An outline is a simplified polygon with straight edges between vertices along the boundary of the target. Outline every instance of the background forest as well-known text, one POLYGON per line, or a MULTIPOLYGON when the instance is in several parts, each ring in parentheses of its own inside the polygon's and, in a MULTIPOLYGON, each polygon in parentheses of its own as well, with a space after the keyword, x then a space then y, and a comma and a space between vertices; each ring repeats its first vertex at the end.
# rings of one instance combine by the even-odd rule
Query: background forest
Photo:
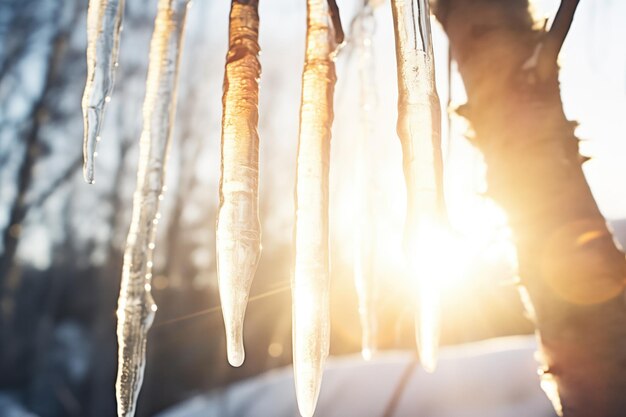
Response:
MULTIPOLYGON (((116 88, 109 106, 98 151, 96 184, 87 186, 82 179, 82 125, 80 102, 85 80, 86 0, 4 0, 0 2, 0 384, 0 415, 51 417, 70 416, 110 416, 115 414, 114 384, 116 368, 115 314, 124 243, 130 220, 149 44, 157 6, 154 0, 127 1, 116 88)), ((262 256, 252 289, 245 330, 247 358, 238 370, 227 365, 215 270, 215 223, 218 193, 221 98, 229 2, 196 0, 189 13, 181 70, 175 130, 155 256, 153 294, 159 309, 149 337, 146 373, 137 415, 149 416, 196 394, 291 363, 291 311, 289 286, 292 258, 293 196, 304 35, 305 3, 282 0, 260 2, 262 75, 260 99, 262 256)), ((442 344, 449 345, 506 335, 531 333, 533 327, 523 316, 519 297, 510 282, 517 272, 505 216, 484 197, 484 167, 479 155, 462 136, 467 126, 454 116, 444 128, 447 195, 452 223, 464 244, 450 253, 464 268, 464 274, 445 289, 442 344)), ((599 206, 612 225, 618 239, 626 244, 626 194, 617 192, 625 187, 626 56, 624 52, 626 3, 615 0, 582 3, 563 55, 563 97, 568 117, 579 121, 583 152, 594 158, 584 167, 599 206)), ((405 203, 400 148, 395 132, 396 83, 390 10, 386 4, 376 9, 375 68, 378 117, 368 152, 372 221, 376 237, 371 265, 381 288, 378 303, 380 349, 414 349, 413 312, 399 260, 405 203)), ((361 339, 351 264, 353 220, 351 185, 354 168, 351 152, 360 137, 357 38, 349 36, 337 59, 338 79, 331 163, 332 330, 331 355, 359 352, 361 339)), ((448 69, 447 42, 441 28, 434 29, 442 109, 464 103, 461 77, 448 69)), ((339 1, 346 32, 361 3, 356 0, 339 1)), ((537 1, 538 12, 553 13, 555 1, 537 1)))

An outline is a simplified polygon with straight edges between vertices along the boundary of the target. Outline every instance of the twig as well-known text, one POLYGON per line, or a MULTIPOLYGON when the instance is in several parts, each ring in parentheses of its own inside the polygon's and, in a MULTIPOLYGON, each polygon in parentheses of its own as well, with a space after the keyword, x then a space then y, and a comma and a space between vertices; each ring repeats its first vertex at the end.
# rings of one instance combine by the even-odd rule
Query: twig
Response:
POLYGON ((413 359, 406 365, 405 369, 398 382, 384 412, 383 417, 393 417, 397 409, 399 403, 405 390, 408 383, 418 363, 417 359, 413 359))
POLYGON ((553 23, 549 31, 548 38, 546 42, 551 44, 545 47, 551 46, 555 54, 558 54, 570 29, 579 0, 561 0, 561 2, 553 23))
POLYGON ((343 43, 345 37, 342 25, 340 16, 339 9, 336 3, 336 0, 327 0, 329 8, 329 11, 332 22, 333 28, 335 32, 335 40, 337 44, 343 43))
POLYGON ((557 70, 556 62, 561 49, 572 24, 575 12, 578 6, 579 0, 561 0, 561 2, 553 23, 550 29, 542 42, 541 48, 538 59, 536 68, 539 79, 543 80, 547 79, 550 75, 556 74, 557 70))
POLYGON ((41 194, 27 204, 27 208, 38 207, 42 206, 54 193, 56 190, 72 178, 75 173, 79 172, 80 168, 82 167, 83 159, 82 154, 76 158, 69 164, 67 166, 64 172, 51 182, 41 194))

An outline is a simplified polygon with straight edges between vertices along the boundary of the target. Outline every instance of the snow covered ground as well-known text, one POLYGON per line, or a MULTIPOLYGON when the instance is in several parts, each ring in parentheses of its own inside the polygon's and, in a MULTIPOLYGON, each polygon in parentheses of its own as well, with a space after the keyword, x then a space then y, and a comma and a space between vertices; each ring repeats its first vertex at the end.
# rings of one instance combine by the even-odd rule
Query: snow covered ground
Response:
MULTIPOLYGON (((427 374, 418 366, 411 367, 415 359, 410 352, 392 352, 381 354, 368 363, 356 356, 331 358, 327 366, 316 413, 316 417, 383 417, 405 372, 410 372, 410 377, 403 389, 393 416, 446 417, 554 417, 555 413, 539 386, 539 381, 536 371, 537 365, 533 357, 536 346, 533 336, 523 336, 490 340, 473 344, 443 348, 439 366, 434 374, 427 374)), ((298 417, 291 367, 269 372, 260 376, 205 395, 199 395, 157 416, 159 417, 298 417)))

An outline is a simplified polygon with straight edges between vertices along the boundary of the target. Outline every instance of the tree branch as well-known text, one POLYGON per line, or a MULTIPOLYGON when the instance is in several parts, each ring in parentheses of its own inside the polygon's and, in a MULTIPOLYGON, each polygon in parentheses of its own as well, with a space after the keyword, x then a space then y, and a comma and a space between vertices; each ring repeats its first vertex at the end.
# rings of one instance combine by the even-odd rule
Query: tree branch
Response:
POLYGON ((82 168, 83 158, 82 154, 70 162, 66 167, 64 171, 53 180, 49 184, 44 191, 30 202, 27 203, 27 210, 33 207, 42 207, 53 194, 68 181, 82 168))
POLYGON ((560 6, 558 10, 553 24, 549 32, 548 37, 549 41, 554 52, 558 54, 562 46, 572 24, 575 12, 579 3, 579 0, 561 0, 560 6))
POLYGON ((335 41, 338 45, 343 43, 345 37, 341 21, 339 9, 337 5, 336 0, 328 0, 329 11, 332 23, 333 29, 335 33, 335 41))
POLYGON ((541 80, 545 80, 551 75, 558 74, 557 63, 558 56, 572 24, 575 12, 578 6, 579 0, 561 0, 561 2, 553 23, 550 29, 545 36, 542 45, 537 64, 537 71, 538 75, 541 80))

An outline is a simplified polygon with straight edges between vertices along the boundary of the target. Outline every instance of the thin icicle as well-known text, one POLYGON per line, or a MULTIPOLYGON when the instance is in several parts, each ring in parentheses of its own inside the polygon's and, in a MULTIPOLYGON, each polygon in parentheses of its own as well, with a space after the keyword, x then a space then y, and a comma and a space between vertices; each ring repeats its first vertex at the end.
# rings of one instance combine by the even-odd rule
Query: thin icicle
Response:
POLYGON ((438 239, 437 235, 443 227, 445 213, 443 207, 441 137, 441 111, 435 84, 435 73, 428 0, 392 0, 398 74, 398 132, 402 145, 404 171, 407 188, 407 214, 405 232, 405 244, 410 272, 418 280, 419 296, 419 329, 416 335, 422 363, 427 371, 433 371, 436 364, 439 335, 439 290, 438 273, 442 265, 438 265, 433 261, 440 258, 434 251, 441 250, 431 241, 438 239))
POLYGON ((175 111, 178 66, 188 0, 159 0, 156 20, 150 48, 150 57, 143 113, 144 124, 140 142, 140 150, 136 190, 134 195, 132 218, 125 252, 121 287, 117 313, 118 321, 117 331, 118 343, 118 371, 116 385, 118 417, 133 417, 143 378, 147 333, 152 323, 156 309, 151 293, 151 282, 156 230, 159 216, 158 212, 164 186, 164 178, 175 111))
POLYGON ((258 207, 259 146, 258 127, 258 94, 260 72, 258 35, 259 27, 258 0, 233 0, 230 15, 229 46, 225 72, 223 102, 221 179, 220 184, 220 202, 217 225, 217 253, 218 275, 221 302, 226 332, 228 360, 232 366, 239 366, 243 363, 245 354, 243 344, 243 323, 251 285, 259 260, 261 249, 258 207))
POLYGON ((422 367, 428 372, 435 372, 438 356, 440 329, 440 314, 441 282, 447 277, 443 275, 449 272, 446 263, 450 261, 446 256, 450 254, 445 248, 449 243, 448 236, 439 224, 427 218, 418 227, 417 231, 418 235, 410 247, 408 265, 413 278, 417 278, 417 303, 415 313, 415 333, 422 367))
POLYGON ((362 331, 362 357, 368 361, 376 351, 377 329, 376 307, 377 287, 376 279, 372 266, 373 252, 373 227, 370 214, 370 194, 367 184, 367 166, 369 166, 366 149, 370 145, 373 138, 373 122, 377 100, 374 88, 375 84, 375 70, 373 52, 373 37, 376 24, 372 8, 368 2, 354 20, 352 30, 358 57, 360 93, 360 120, 362 136, 356 143, 355 152, 355 174, 354 189, 356 206, 355 211, 353 244, 354 250, 353 270, 359 305, 359 313, 362 331))
POLYGON ((94 182, 94 168, 97 142, 100 138, 100 132, 103 120, 105 107, 109 100, 113 90, 115 72, 117 65, 120 37, 125 0, 89 0, 87 23, 87 79, 82 101, 82 107, 84 127, 84 141, 83 145, 84 159, 84 179, 90 184, 94 182))
POLYGON ((313 416, 319 392, 324 365, 329 349, 329 283, 328 224, 328 199, 330 144, 333 115, 333 97, 336 78, 334 56, 337 45, 343 38, 334 1, 329 5, 326 0, 307 0, 307 27, 305 61, 303 74, 296 184, 295 272, 292 284, 293 310, 293 356, 296 393, 300 414, 304 417, 313 416))

